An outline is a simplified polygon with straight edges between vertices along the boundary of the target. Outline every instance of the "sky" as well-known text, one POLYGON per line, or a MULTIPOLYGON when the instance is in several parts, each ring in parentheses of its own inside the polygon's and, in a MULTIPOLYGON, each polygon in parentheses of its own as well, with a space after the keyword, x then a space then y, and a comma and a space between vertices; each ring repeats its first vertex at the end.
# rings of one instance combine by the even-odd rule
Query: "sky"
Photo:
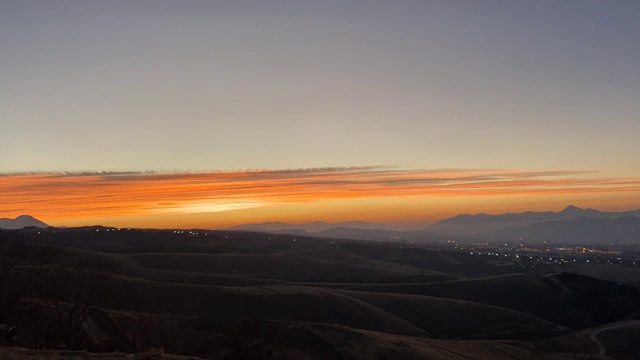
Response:
POLYGON ((293 222, 363 220, 402 224, 425 224, 457 213, 558 210, 569 204, 608 210, 640 209, 640 1, 423 1, 326 1, 274 0, 192 1, 3 0, 0 9, 0 218, 29 213, 52 225, 104 224, 117 226, 218 228, 260 221, 293 222))

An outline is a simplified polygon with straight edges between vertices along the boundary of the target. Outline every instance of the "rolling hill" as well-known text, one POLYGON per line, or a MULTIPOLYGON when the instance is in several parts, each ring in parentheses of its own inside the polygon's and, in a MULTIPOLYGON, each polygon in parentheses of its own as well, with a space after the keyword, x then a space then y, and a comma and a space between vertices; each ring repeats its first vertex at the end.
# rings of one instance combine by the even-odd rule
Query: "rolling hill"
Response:
MULTIPOLYGON (((106 227, 90 227, 78 229, 19 230, 9 233, 27 238, 27 249, 52 249, 54 256, 32 284, 38 287, 13 311, 2 313, 2 321, 22 329, 15 346, 51 349, 61 343, 91 352, 140 352, 162 350, 167 353, 218 359, 391 359, 565 359, 588 358, 598 352, 601 345, 589 337, 602 326, 640 318, 640 288, 566 272, 522 273, 493 259, 427 244, 411 246, 393 241, 338 240, 240 231, 160 230, 115 229, 106 227), (68 326, 84 316, 72 342, 64 339, 68 326)), ((629 328, 618 342, 610 338, 619 332, 601 332, 601 340, 614 354, 616 348, 636 350, 631 342, 636 330, 629 328)), ((0 276, 15 274, 30 275, 37 263, 22 263, 12 272, 0 272, 0 276)), ((621 275, 635 269, 621 267, 621 275)))

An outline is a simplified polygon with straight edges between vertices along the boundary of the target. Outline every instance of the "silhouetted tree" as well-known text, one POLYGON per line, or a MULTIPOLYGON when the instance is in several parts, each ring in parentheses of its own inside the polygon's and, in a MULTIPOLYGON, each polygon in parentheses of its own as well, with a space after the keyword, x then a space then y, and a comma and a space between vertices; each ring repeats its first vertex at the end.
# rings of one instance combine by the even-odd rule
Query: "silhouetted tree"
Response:
POLYGON ((107 267, 102 262, 98 261, 93 263, 88 263, 82 266, 76 266, 60 269, 55 280, 52 284, 53 289, 58 295, 53 304, 56 312, 59 324, 59 335, 67 348, 75 350, 79 349, 82 343, 82 328, 88 318, 89 310, 99 304, 105 297, 104 282, 107 277, 107 267))
POLYGON ((59 248, 28 243, 24 237, 15 232, 0 231, 0 323, 5 322, 9 316, 16 317, 27 304, 27 300, 32 303, 38 302, 44 295, 45 286, 47 275, 52 269, 52 260, 59 252, 59 248))

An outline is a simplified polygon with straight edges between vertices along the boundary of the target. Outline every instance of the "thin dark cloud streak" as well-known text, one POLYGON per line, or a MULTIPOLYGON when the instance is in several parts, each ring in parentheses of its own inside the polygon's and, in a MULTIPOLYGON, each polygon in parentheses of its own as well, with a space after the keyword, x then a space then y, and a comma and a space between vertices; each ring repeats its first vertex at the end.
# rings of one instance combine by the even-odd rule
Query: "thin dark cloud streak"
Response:
MULTIPOLYGON (((253 169, 231 170, 193 171, 160 171, 156 170, 134 171, 58 171, 9 172, 0 173, 0 176, 13 176, 36 175, 64 177, 99 176, 103 176, 107 177, 114 176, 123 178, 128 175, 135 176, 177 176, 223 174, 291 174, 344 172, 352 172, 378 170, 378 169, 391 168, 391 166, 381 165, 373 166, 334 167, 295 168, 289 169, 253 169)), ((441 170, 431 170, 435 172, 441 170)))

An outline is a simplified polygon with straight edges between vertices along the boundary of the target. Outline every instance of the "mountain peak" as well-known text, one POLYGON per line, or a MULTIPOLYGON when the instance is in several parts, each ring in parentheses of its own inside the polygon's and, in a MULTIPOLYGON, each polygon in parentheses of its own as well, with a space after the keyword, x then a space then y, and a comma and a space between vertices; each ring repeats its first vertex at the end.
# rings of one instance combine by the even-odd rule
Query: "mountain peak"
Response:
POLYGON ((568 205, 566 208, 561 211, 561 213, 576 211, 577 211, 584 210, 576 206, 572 205, 568 205))
POLYGON ((0 219, 0 229, 20 229, 26 227, 36 227, 45 228, 49 226, 47 224, 29 215, 20 215, 14 219, 4 218, 0 219))
POLYGON ((602 213, 599 210, 591 208, 587 208, 585 209, 577 207, 573 205, 568 205, 565 209, 558 213, 559 214, 566 216, 576 217, 577 216, 585 216, 589 217, 598 216, 602 213))

